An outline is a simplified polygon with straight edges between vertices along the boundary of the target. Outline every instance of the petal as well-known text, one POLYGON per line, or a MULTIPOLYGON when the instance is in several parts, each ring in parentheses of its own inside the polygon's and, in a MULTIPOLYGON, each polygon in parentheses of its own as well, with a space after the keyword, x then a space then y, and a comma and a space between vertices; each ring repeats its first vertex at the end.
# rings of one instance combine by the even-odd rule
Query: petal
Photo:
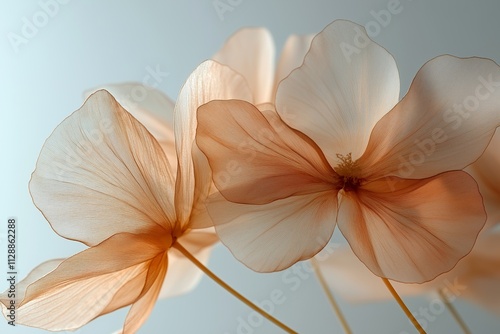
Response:
POLYGON ((393 110, 377 123, 365 153, 359 162, 368 177, 373 178, 390 175, 406 178, 425 178, 450 170, 460 170, 478 159, 485 149, 500 121, 500 67, 491 60, 476 58, 463 59, 450 56, 440 56, 426 63, 417 74, 407 94, 393 110))
POLYGON ((152 87, 147 86, 140 83, 126 83, 122 84, 110 84, 84 93, 86 99, 94 92, 98 90, 104 89, 111 93, 118 102, 121 105, 148 130, 159 143, 168 159, 170 164, 171 169, 175 174, 177 166, 177 158, 175 150, 173 124, 174 102, 160 91, 152 87))
POLYGON ((157 257, 156 261, 150 265, 148 272, 148 280, 153 281, 150 287, 142 290, 145 292, 131 307, 127 315, 123 329, 123 334, 133 334, 142 326, 149 316, 155 304, 162 286, 167 270, 167 254, 165 253, 157 257))
MULTIPOLYGON (((26 290, 31 284, 40 279, 57 268, 65 259, 54 259, 44 262, 33 269, 25 278, 15 285, 16 301, 21 301, 25 298, 26 290)), ((0 302, 4 305, 0 305, 3 307, 9 304, 10 302, 8 295, 8 290, 0 295, 0 302)), ((7 312, 3 309, 4 314, 7 312)))
MULTIPOLYGON (((174 248, 169 249, 169 265, 168 274, 164 282, 160 293, 159 298, 168 298, 180 295, 189 292, 194 289, 201 279, 203 274, 195 265, 177 250, 174 248)), ((199 230, 193 230, 185 234, 177 240, 183 246, 202 263, 206 266, 214 244, 219 240, 212 227, 211 232, 207 232, 199 230)))
MULTIPOLYGON (((17 323, 49 330, 70 330, 79 328, 98 316, 130 304, 140 296, 145 284, 148 265, 157 255, 165 252, 166 235, 161 239, 161 231, 157 228, 148 234, 138 235, 123 233, 115 235, 96 246, 92 247, 65 260, 53 271, 31 284, 26 290, 25 297, 17 308, 17 323), (122 298, 120 304, 112 301, 124 286, 128 286, 126 298, 122 298), (135 286, 131 290, 129 283, 137 279, 143 283, 135 286), (109 304, 113 304, 114 308, 109 308, 109 304)), ((1 302, 6 306, 7 299, 2 298, 1 302)))
POLYGON ((66 238, 82 241, 88 245, 94 245, 119 232, 135 232, 149 229, 153 226, 161 226, 169 230, 173 228, 175 220, 173 205, 173 177, 169 171, 168 162, 162 150, 156 141, 146 129, 117 103, 107 91, 99 91, 92 95, 81 108, 63 121, 54 131, 43 146, 29 185, 34 203, 42 212, 56 232, 66 238))
POLYGON ((462 171, 441 174, 432 178, 421 180, 414 180, 391 178, 377 180, 366 184, 356 192, 346 192, 344 200, 340 203, 339 216, 339 227, 360 260, 376 275, 398 281, 410 283, 419 283, 431 280, 440 274, 453 268, 460 259, 470 252, 478 234, 484 225, 486 218, 481 196, 474 179, 462 171))
POLYGON ((190 76, 181 90, 175 108, 175 131, 176 147, 179 164, 176 182, 176 194, 175 199, 176 211, 179 222, 187 227, 193 206, 203 201, 208 194, 212 182, 208 163, 197 147, 193 147, 197 124, 196 114, 198 107, 212 100, 236 98, 247 100, 251 100, 251 94, 243 77, 227 67, 212 61, 206 61, 199 66, 190 76))
POLYGON ((393 57, 384 49, 369 39, 363 27, 348 21, 338 20, 329 25, 313 39, 310 50, 305 57, 303 65, 294 71, 279 85, 276 98, 276 109, 286 123, 310 137, 322 150, 328 160, 333 167, 337 165, 337 154, 346 155, 350 152, 355 159, 362 155, 368 142, 370 133, 377 121, 395 105, 399 98, 399 74, 393 57))
MULTIPOLYGON (((290 35, 287 39, 283 48, 277 67, 275 79, 275 83, 274 94, 275 95, 279 82, 289 75, 291 71, 298 67, 302 65, 304 58, 310 47, 314 35, 290 35)), ((272 101, 274 101, 274 95, 273 97, 272 101)))
POLYGON ((331 238, 335 225, 337 210, 337 194, 333 191, 323 191, 325 192, 290 197, 267 204, 261 205, 251 205, 237 204, 227 201, 219 194, 212 195, 208 205, 209 211, 221 240, 230 250, 237 259, 253 270, 260 272, 271 272, 286 269, 298 261, 308 259, 320 251, 331 238))
POLYGON ((254 98, 253 102, 257 104, 267 102, 271 102, 274 79, 274 63, 275 53, 274 42, 269 31, 263 28, 248 28, 240 30, 229 38, 221 50, 211 58, 231 68, 242 75, 248 83, 254 98))
POLYGON ((265 110, 261 112, 251 104, 243 101, 232 100, 230 101, 213 101, 199 108, 197 142, 199 147, 207 157, 213 172, 214 183, 226 199, 235 202, 251 204, 261 204, 294 195, 318 192, 333 188, 335 173, 328 164, 318 148, 306 137, 285 125, 273 110, 265 110))

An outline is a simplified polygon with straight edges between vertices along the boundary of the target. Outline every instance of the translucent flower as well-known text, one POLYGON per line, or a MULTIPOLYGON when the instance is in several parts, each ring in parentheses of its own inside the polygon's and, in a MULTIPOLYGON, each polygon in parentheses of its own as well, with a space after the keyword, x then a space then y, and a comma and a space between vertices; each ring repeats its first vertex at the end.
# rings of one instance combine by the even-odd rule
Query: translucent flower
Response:
MULTIPOLYGON (((62 122, 45 142, 30 182, 30 189, 34 202, 58 234, 68 239, 80 241, 90 247, 63 261, 50 261, 39 266, 18 286, 17 323, 50 330, 69 330, 79 328, 96 317, 131 304, 123 329, 123 333, 134 333, 148 317, 164 284, 175 284, 163 289, 165 294, 176 293, 193 285, 193 278, 183 276, 189 273, 179 259, 182 255, 174 246, 179 243, 192 254, 199 255, 218 240, 214 234, 204 232, 203 228, 212 225, 203 205, 211 185, 210 173, 203 164, 203 156, 192 152, 196 123, 195 112, 198 106, 214 98, 225 99, 231 97, 247 99, 249 94, 242 77, 227 67, 208 61, 199 66, 188 79, 181 92, 175 107, 175 145, 178 159, 177 178, 173 175, 167 156, 158 141, 106 91, 98 91, 91 96, 82 107, 62 122), (175 275, 169 280, 170 270, 175 275)), ((10 301, 4 292, 1 299, 4 313, 10 301)))
POLYGON ((425 64, 418 72, 406 96, 399 102, 399 75, 394 59, 387 51, 372 41, 361 26, 345 21, 335 21, 315 37, 302 65, 279 83, 274 105, 256 106, 243 101, 213 101, 198 109, 197 144, 208 158, 216 185, 221 194, 210 201, 209 211, 221 240, 239 260, 254 270, 266 272, 284 269, 301 260, 311 258, 325 246, 337 224, 357 256, 376 275, 404 282, 425 282, 450 269, 470 251, 486 219, 483 203, 476 183, 472 177, 461 170, 476 160, 486 147, 500 121, 500 69, 493 61, 477 58, 438 57, 425 64))

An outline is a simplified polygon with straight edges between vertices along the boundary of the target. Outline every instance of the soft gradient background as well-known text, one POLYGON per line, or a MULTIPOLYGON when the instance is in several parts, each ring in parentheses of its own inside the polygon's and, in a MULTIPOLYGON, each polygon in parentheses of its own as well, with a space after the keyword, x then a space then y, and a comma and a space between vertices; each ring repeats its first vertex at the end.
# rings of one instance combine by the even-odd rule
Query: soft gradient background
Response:
MULTIPOLYGON (((340 18, 352 20, 363 25, 375 20, 373 13, 387 8, 389 0, 328 0, 306 1, 219 0, 233 9, 219 16, 212 0, 154 1, 100 1, 66 0, 39 30, 15 51, 9 40, 8 33, 21 34, 26 21, 33 22, 33 18, 49 0, 0 1, 0 149, 0 291, 6 288, 6 235, 8 217, 16 217, 18 221, 18 278, 22 278, 40 262, 56 257, 65 257, 83 249, 82 245, 57 236, 32 203, 27 185, 43 142, 60 122, 81 105, 83 91, 103 84, 142 80, 148 73, 148 67, 170 73, 158 83, 160 89, 174 99, 187 76, 196 66, 216 52, 227 38, 239 28, 249 26, 265 26, 271 31, 275 39, 278 53, 289 34, 317 33, 333 20, 340 18)), ((399 66, 403 95, 417 71, 427 60, 444 53, 460 56, 483 56, 500 62, 500 2, 495 0, 473 1, 401 0, 402 12, 392 17, 389 24, 379 25, 380 31, 372 37, 393 54, 399 66)), ((218 245, 208 266, 231 285, 255 301, 268 300, 275 289, 281 291, 286 300, 275 308, 274 314, 301 333, 341 333, 341 329, 314 277, 302 270, 303 264, 284 272, 266 275, 253 273, 235 260, 223 246, 218 245)), ((255 325, 241 333, 280 333, 271 323, 253 319, 249 309, 205 277, 198 288, 190 294, 168 300, 159 301, 140 333, 208 333, 235 334, 242 319, 255 325)), ((341 300, 341 305, 355 333, 414 333, 412 327, 393 301, 363 305, 351 305, 341 300)), ((500 319, 490 313, 464 301, 458 301, 454 304, 475 333, 500 333, 500 319)), ((97 319, 76 333, 111 333, 122 325, 127 309, 97 319)), ((459 333, 458 328, 446 311, 427 324, 428 333, 459 333)), ((45 331, 19 326, 13 328, 0 321, 0 333, 41 333, 45 331)), ((408 298, 408 306, 416 312, 431 305, 432 299, 423 298, 408 298)), ((335 238, 341 242, 337 232, 335 238)))

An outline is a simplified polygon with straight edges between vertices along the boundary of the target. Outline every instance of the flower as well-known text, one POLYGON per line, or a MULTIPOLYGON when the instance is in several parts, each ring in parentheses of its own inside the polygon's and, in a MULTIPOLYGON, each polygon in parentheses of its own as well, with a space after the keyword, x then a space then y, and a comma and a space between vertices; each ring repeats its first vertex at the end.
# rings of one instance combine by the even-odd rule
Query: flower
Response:
POLYGON ((256 106, 244 101, 214 101, 200 107, 198 111, 197 144, 208 159, 219 194, 211 198, 208 208, 220 239, 240 261, 252 269, 263 272, 282 270, 301 260, 311 258, 325 246, 337 224, 360 260, 376 275, 403 282, 425 282, 450 269, 470 251, 487 217, 476 182, 471 176, 461 170, 476 160, 484 150, 500 122, 498 85, 500 69, 493 61, 479 58, 438 57, 425 64, 418 72, 406 96, 399 102, 399 76, 394 60, 387 51, 369 39, 363 27, 347 21, 335 21, 315 37, 303 63, 279 84, 274 105, 256 106))
MULTIPOLYGON (((229 68, 208 60, 199 66, 188 79, 181 91, 175 107, 174 116, 175 145, 178 163, 177 176, 173 175, 167 156, 158 141, 106 91, 98 91, 91 96, 82 107, 62 122, 45 142, 30 182, 30 189, 34 202, 57 233, 65 238, 82 242, 89 248, 63 261, 51 261, 36 268, 18 287, 18 295, 23 300, 16 306, 17 323, 52 330, 72 330, 82 326, 96 317, 131 304, 122 332, 134 333, 148 317, 164 283, 173 282, 176 289, 188 289, 193 282, 191 278, 165 277, 171 263, 181 267, 173 273, 187 269, 177 260, 182 255, 173 247, 177 242, 194 254, 200 254, 217 241, 216 235, 202 231, 212 224, 202 205, 210 190, 211 179, 200 154, 192 151, 196 124, 195 110, 198 106, 214 98, 236 97, 245 99, 249 94, 243 85, 244 79, 229 68)), ((0 300, 6 315, 9 301, 5 292, 0 300)))
MULTIPOLYGON (((401 296, 411 296, 425 294, 440 291, 451 301, 457 298, 467 299, 496 314, 500 314, 500 291, 498 287, 500 280, 500 230, 489 229, 481 232, 472 251, 450 271, 429 282, 421 284, 414 284, 394 283, 394 287, 401 296)), ((354 302, 369 302, 393 298, 381 280, 370 272, 361 262, 357 261, 352 251, 347 248, 340 248, 328 257, 318 263, 327 280, 328 286, 339 294, 345 299, 354 302)))

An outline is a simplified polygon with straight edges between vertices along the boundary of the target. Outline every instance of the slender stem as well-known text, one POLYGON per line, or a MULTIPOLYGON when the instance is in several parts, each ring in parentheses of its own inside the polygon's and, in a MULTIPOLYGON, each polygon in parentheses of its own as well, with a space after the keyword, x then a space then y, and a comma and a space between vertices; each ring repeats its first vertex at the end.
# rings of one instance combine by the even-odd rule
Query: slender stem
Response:
POLYGON ((408 318, 412 323, 420 334, 427 334, 407 307, 392 285, 387 278, 382 278, 383 281, 386 286, 391 293, 408 318))
POLYGON ((314 271, 319 282, 329 301, 331 306, 340 322, 346 334, 352 334, 352 332, 347 322, 347 321, 342 312, 333 295, 328 287, 323 275, 321 271, 315 258, 312 258, 311 261, 314 271))
POLYGON ((444 303, 447 308, 461 328, 464 333, 467 334, 471 334, 471 332, 467 325, 458 312, 444 293, 442 289, 438 289, 438 292, 439 296, 444 303))
POLYGON ((288 333, 297 334, 296 332, 260 308, 253 303, 231 287, 223 281, 205 266, 199 261, 187 250, 177 241, 172 247, 177 249, 202 271, 213 280, 223 288, 235 296, 235 297, 270 321, 283 330, 288 333))

